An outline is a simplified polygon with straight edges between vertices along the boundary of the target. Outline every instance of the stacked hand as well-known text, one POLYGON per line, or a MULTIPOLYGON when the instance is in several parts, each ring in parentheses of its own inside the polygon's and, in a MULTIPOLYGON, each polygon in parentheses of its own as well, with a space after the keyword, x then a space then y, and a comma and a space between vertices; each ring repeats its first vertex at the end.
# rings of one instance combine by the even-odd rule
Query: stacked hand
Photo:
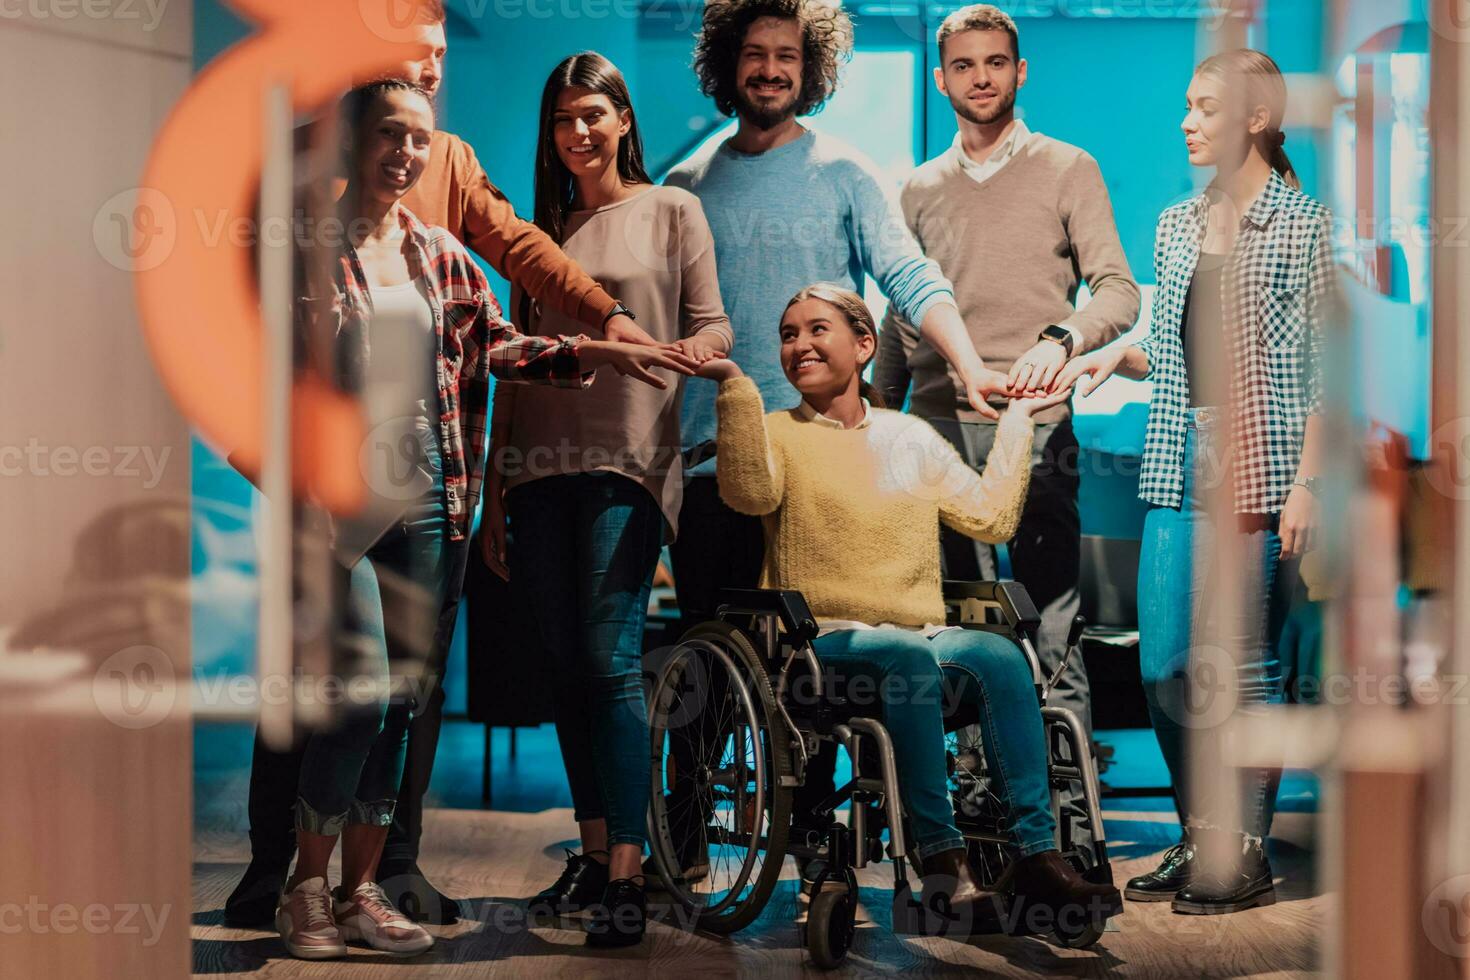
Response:
MULTIPOLYGON (((1065 402, 1072 392, 1070 384, 1063 385, 1060 378, 1052 377, 1050 386, 1025 387, 1012 385, 1011 376, 989 369, 983 369, 966 381, 968 400, 973 409, 986 418, 997 421, 1001 412, 990 403, 992 399, 1006 399, 1009 403, 1006 410, 1029 416, 1048 407, 1065 402)), ((1064 353, 1059 345, 1046 341, 1047 346, 1054 347, 1060 352, 1064 353)))
POLYGON ((1055 391, 1054 383, 1068 361, 1066 349, 1059 343, 1049 340, 1041 340, 1016 360, 1006 378, 1008 392, 1013 395, 1031 396, 1038 393, 1050 393, 1055 391))
POLYGON ((697 377, 713 380, 719 383, 742 376, 743 373, 736 362, 722 355, 722 356, 704 361, 699 366, 695 373, 697 377))
POLYGON ((652 372, 657 368, 688 376, 694 375, 700 363, 677 345, 650 345, 605 341, 585 341, 579 345, 580 360, 584 367, 594 368, 604 365, 612 366, 618 373, 660 389, 666 389, 669 383, 652 372))
POLYGON ((1073 358, 1061 369, 1054 381, 1054 386, 1071 387, 1081 379, 1086 378, 1078 388, 1078 393, 1083 396, 1088 395, 1111 376, 1119 367, 1127 353, 1128 346, 1120 344, 1114 344, 1073 358))
POLYGON ((1007 414, 1012 413, 1030 418, 1045 409, 1066 402, 1071 395, 1071 388, 1061 388, 1051 392, 1039 391, 1033 395, 1020 395, 1013 397, 1006 409, 1007 414))
POLYGON ((724 358, 728 356, 726 352, 697 336, 693 336, 679 341, 670 346, 685 354, 700 365, 711 360, 724 358))

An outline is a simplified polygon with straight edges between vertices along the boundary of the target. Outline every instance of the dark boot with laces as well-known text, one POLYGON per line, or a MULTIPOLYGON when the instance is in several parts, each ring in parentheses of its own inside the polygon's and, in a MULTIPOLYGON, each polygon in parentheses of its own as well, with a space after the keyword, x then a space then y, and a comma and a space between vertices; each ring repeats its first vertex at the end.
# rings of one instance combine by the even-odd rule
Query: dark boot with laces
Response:
POLYGON ((601 898, 608 882, 608 866, 585 854, 578 854, 568 849, 566 865, 560 877, 550 886, 533 897, 528 904, 527 913, 533 917, 548 917, 571 914, 589 908, 601 898))
POLYGON ((1190 832, 1186 829, 1180 842, 1165 851, 1159 864, 1154 870, 1129 880, 1125 887, 1125 897, 1131 901, 1148 902, 1172 900, 1177 892, 1188 883, 1195 865, 1195 849, 1190 837, 1190 832))
POLYGON ((586 928, 586 942, 588 946, 606 948, 628 947, 641 943, 646 931, 646 897, 642 885, 632 879, 620 878, 609 882, 601 898, 592 906, 586 928))
POLYGON ((1172 909, 1175 913, 1200 915, 1227 914, 1273 904, 1276 899, 1272 872, 1261 841, 1232 831, 1209 831, 1207 836, 1203 833, 1196 833, 1200 852, 1192 879, 1174 896, 1172 909))

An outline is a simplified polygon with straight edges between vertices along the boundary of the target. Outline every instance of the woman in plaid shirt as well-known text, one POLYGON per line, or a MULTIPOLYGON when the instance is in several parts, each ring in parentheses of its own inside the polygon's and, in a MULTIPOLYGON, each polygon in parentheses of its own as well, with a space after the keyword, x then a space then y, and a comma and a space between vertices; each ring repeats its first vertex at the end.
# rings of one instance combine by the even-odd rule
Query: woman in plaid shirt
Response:
POLYGON ((1158 283, 1150 335, 1138 345, 1109 347, 1074 360, 1055 382, 1059 388, 1087 376, 1080 389, 1086 395, 1113 373, 1154 381, 1139 494, 1148 503, 1139 572, 1140 661, 1153 724, 1172 777, 1184 835, 1155 871, 1129 881, 1126 895, 1135 901, 1172 900, 1174 911, 1195 914, 1226 913, 1275 902, 1272 875, 1261 843, 1271 827, 1280 768, 1225 769, 1220 753, 1220 729, 1239 705, 1248 708, 1282 699, 1280 668, 1269 631, 1270 598, 1280 564, 1313 548, 1319 519, 1316 475, 1322 393, 1318 364, 1324 325, 1334 295, 1330 213, 1302 191, 1282 146, 1286 88, 1278 66, 1261 52, 1242 48, 1209 58, 1197 68, 1189 88, 1183 130, 1191 164, 1217 170, 1206 192, 1162 212, 1154 252, 1158 283), (1236 609, 1219 600, 1220 578, 1227 569, 1245 569, 1236 609), (1191 779, 1185 731, 1195 731, 1195 758, 1207 779, 1191 779))
POLYGON ((348 940, 404 955, 430 948, 433 937, 398 911, 374 878, 400 786, 412 700, 386 696, 391 661, 420 660, 447 636, 434 628, 442 608, 457 601, 464 570, 469 526, 482 483, 489 378, 584 389, 600 364, 657 387, 666 386, 656 367, 691 375, 695 362, 680 351, 563 336, 523 336, 504 320, 484 276, 461 244, 443 228, 427 227, 400 203, 427 166, 435 118, 429 96, 407 81, 383 81, 354 90, 344 102, 344 128, 350 137, 348 183, 340 209, 346 241, 330 285, 298 306, 309 331, 334 338, 338 372, 344 388, 361 393, 371 429, 368 458, 381 448, 402 457, 391 461, 386 476, 365 459, 371 507, 395 514, 388 530, 356 552, 341 543, 361 529, 346 521, 337 531, 344 601, 341 645, 352 675, 381 681, 372 698, 351 703, 334 729, 311 735, 304 748, 296 813, 298 860, 277 908, 277 928, 292 955, 313 960, 344 956, 348 940), (326 885, 328 863, 339 835, 343 838, 342 883, 334 897, 326 885))

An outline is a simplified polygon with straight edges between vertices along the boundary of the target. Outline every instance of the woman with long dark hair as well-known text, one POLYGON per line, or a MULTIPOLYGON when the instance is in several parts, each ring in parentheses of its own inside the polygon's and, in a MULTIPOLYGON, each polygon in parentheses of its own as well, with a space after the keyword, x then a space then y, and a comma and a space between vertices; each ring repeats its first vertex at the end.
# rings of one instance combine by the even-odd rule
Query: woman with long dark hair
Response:
MULTIPOLYGON (((290 953, 302 959, 343 957, 349 940, 405 956, 430 948, 433 937, 400 913, 374 877, 395 809, 413 703, 402 696, 389 697, 390 663, 425 660, 440 608, 457 600, 468 542, 469 520, 479 498, 489 378, 584 389, 602 363, 644 376, 653 367, 690 372, 690 358, 662 350, 568 336, 523 336, 503 319, 485 278, 462 245, 442 228, 424 226, 400 201, 425 171, 435 119, 430 97, 408 81, 383 81, 354 90, 342 103, 349 179, 338 210, 346 245, 321 293, 298 306, 304 328, 332 338, 345 385, 366 395, 371 424, 397 426, 401 444, 411 445, 410 479, 391 490, 402 506, 390 529, 363 545, 366 552, 340 548, 345 639, 354 675, 380 681, 373 697, 349 705, 337 726, 309 737, 304 749, 295 817, 298 858, 278 905, 275 923, 290 953), (342 882, 334 897, 327 887, 328 863, 340 836, 342 843, 342 882), (391 388, 390 406, 374 395, 391 388)), ((346 524, 338 530, 339 545, 354 529, 346 524)))
POLYGON ((1282 699, 1281 673, 1269 627, 1273 586, 1282 564, 1313 547, 1319 521, 1318 488, 1322 386, 1318 357, 1335 295, 1330 213, 1301 189, 1284 147, 1285 84, 1277 64, 1261 52, 1242 48, 1208 58, 1193 73, 1182 128, 1191 164, 1216 170, 1206 191, 1162 212, 1154 249, 1158 285, 1150 334, 1139 344, 1106 348, 1071 361, 1054 383, 1059 389, 1089 375, 1079 390, 1089 393, 1113 373, 1153 382, 1139 494, 1147 503, 1138 583, 1141 665, 1150 714, 1173 784, 1184 836, 1154 871, 1129 881, 1126 893, 1133 900, 1172 900, 1176 913, 1227 913, 1274 902, 1274 885, 1262 842, 1269 832, 1280 778, 1280 768, 1225 769, 1220 728, 1235 707, 1245 710, 1282 699), (1203 767, 1190 766, 1189 738, 1203 767))
MULTIPOLYGON (((587 939, 591 945, 629 945, 643 937, 645 904, 640 870, 650 783, 648 734, 641 679, 641 646, 650 589, 661 546, 676 534, 683 485, 678 411, 683 382, 662 391, 643 387, 605 376, 584 397, 566 398, 556 391, 497 389, 494 412, 493 459, 482 540, 485 558, 523 597, 554 667, 556 725, 582 841, 582 854, 571 854, 562 877, 532 900, 533 913, 592 910, 587 939), (515 537, 506 566, 506 511, 515 537)), ((640 325, 656 339, 698 363, 724 356, 734 340, 720 299, 712 238, 697 198, 682 189, 654 186, 643 168, 642 145, 627 85, 615 65, 592 51, 566 58, 552 71, 543 91, 536 165, 535 221, 612 295, 639 311, 640 325)), ((529 319, 539 334, 565 330, 565 318, 549 309, 529 319)))

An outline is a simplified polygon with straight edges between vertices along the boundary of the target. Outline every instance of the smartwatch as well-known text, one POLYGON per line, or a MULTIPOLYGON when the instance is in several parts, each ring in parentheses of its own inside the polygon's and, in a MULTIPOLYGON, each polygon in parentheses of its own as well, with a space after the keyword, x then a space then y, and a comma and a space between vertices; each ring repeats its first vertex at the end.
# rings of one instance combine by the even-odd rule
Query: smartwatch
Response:
POLYGON ((603 320, 602 326, 605 330, 606 323, 614 317, 620 315, 624 315, 636 321, 636 315, 619 301, 612 309, 603 320))
POLYGON ((1041 332, 1038 339, 1051 341, 1060 344, 1064 349, 1068 357, 1072 356, 1075 344, 1075 340, 1071 331, 1059 325, 1053 324, 1045 327, 1041 332))

